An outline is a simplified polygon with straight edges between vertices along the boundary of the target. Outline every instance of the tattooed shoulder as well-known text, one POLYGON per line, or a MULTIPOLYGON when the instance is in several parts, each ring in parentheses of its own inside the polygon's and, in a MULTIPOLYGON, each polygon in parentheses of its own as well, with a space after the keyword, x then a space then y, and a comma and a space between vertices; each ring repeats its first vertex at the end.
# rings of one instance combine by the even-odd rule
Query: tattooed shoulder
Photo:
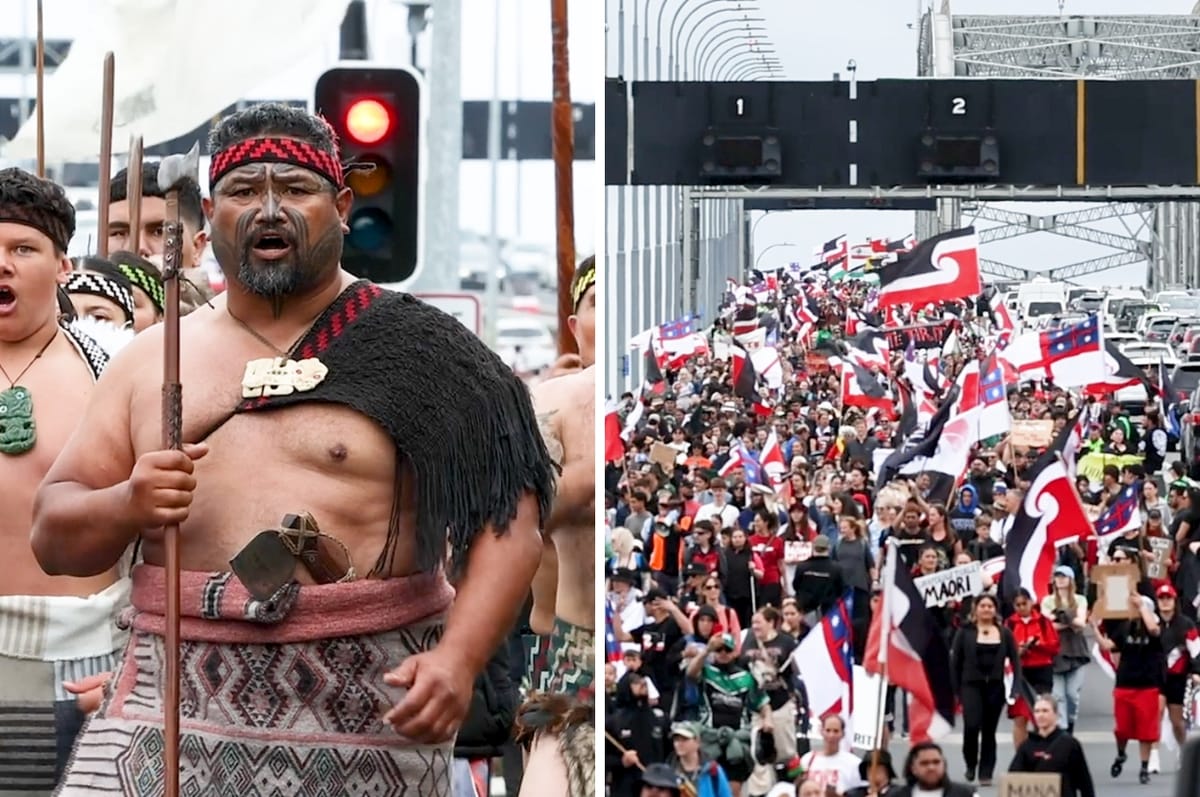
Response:
POLYGON ((561 437, 554 422, 558 409, 538 413, 537 417, 539 428, 551 459, 556 465, 561 466, 563 462, 564 449, 561 437))

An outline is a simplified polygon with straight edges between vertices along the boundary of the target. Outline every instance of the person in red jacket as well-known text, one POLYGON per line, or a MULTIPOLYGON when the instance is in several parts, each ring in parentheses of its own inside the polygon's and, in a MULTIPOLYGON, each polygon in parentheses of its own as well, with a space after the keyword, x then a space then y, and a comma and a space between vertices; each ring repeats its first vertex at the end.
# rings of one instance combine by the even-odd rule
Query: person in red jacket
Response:
POLYGON ((783 599, 782 582, 782 570, 784 562, 784 542, 777 534, 778 514, 764 507, 760 507, 756 512, 752 522, 753 533, 748 540, 752 550, 762 561, 763 575, 758 584, 758 606, 771 605, 781 609, 783 599))
MULTIPOLYGON (((1060 647, 1059 635, 1052 622, 1042 614, 1028 590, 1021 588, 1013 602, 1014 614, 1006 621, 1018 646, 1023 677, 1032 689, 1032 695, 1049 694, 1053 686, 1053 664, 1060 647)), ((1014 746, 1019 748, 1028 736, 1028 723, 1033 720, 1032 707, 1025 698, 1019 697, 1008 710, 1009 717, 1013 719, 1013 734, 1014 746)), ((1030 690, 1018 689, 1017 695, 1025 694, 1030 690)))

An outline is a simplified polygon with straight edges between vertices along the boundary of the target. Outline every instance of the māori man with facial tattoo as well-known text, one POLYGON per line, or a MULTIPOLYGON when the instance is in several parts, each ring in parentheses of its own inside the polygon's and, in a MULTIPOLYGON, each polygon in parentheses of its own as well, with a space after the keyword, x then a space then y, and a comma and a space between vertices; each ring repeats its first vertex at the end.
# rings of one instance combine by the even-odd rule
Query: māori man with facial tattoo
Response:
POLYGON ((160 782, 164 605, 163 525, 179 523, 183 619, 181 791, 205 792, 221 783, 254 782, 262 792, 365 793, 434 796, 449 795, 451 742, 466 713, 476 677, 513 622, 536 568, 556 477, 526 388, 498 358, 456 320, 408 295, 386 290, 341 269, 342 243, 353 199, 330 125, 301 109, 265 103, 224 118, 211 132, 210 198, 203 203, 227 291, 180 322, 183 451, 161 451, 159 373, 143 364, 162 361, 163 325, 144 330, 117 359, 43 488, 32 540, 48 573, 104 573, 134 537, 142 538, 145 563, 133 570, 133 635, 101 710, 91 718, 62 794, 133 793, 134 783, 160 782), (309 776, 316 760, 336 761, 317 782, 309 776))

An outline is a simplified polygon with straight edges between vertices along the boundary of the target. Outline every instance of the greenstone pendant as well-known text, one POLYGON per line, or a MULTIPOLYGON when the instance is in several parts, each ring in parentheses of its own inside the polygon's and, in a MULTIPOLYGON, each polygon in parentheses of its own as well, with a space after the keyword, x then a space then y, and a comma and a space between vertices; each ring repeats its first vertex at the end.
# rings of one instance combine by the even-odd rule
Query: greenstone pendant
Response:
POLYGON ((0 392, 0 453, 7 455, 19 455, 30 451, 36 443, 36 429, 33 414, 32 398, 28 389, 21 386, 14 386, 0 392))

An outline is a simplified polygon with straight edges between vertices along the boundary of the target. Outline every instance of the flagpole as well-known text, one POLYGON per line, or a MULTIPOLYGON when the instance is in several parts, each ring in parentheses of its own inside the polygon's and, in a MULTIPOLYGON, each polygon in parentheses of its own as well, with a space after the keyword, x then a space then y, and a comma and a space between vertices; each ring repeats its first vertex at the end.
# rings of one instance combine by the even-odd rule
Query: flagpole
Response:
POLYGON ((884 551, 884 565, 881 584, 880 625, 880 642, 878 656, 880 682, 878 687, 877 714, 875 720, 875 744, 872 753, 872 766, 878 766, 883 742, 886 712, 885 700, 888 681, 887 665, 891 626, 890 610, 892 602, 888 597, 895 587, 898 547, 894 537, 888 537, 884 551))

